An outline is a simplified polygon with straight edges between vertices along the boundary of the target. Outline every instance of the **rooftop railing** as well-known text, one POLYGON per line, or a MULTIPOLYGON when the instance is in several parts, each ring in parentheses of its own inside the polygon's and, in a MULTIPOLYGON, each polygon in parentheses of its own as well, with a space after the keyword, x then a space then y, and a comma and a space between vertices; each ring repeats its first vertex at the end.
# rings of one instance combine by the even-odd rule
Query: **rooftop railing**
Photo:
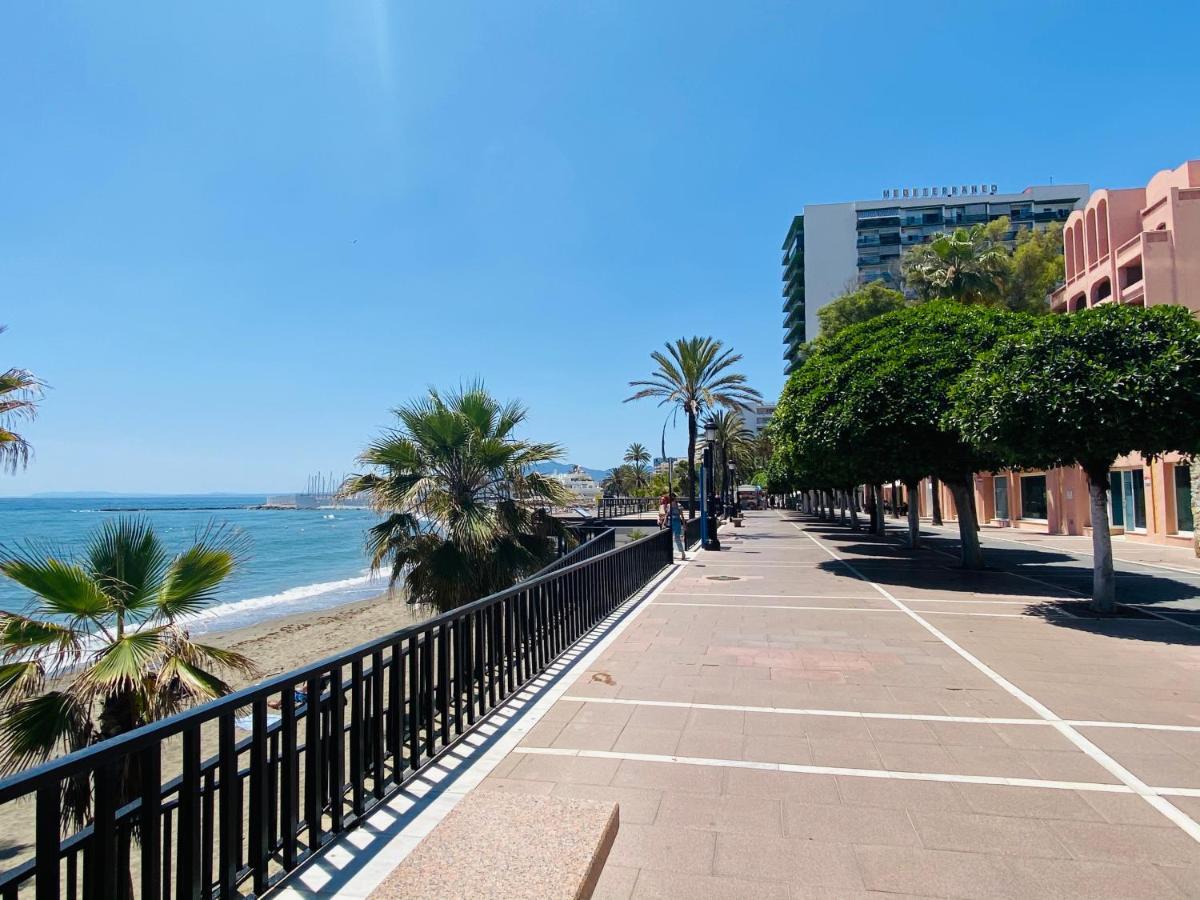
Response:
POLYGON ((671 534, 665 529, 614 549, 611 529, 577 549, 593 554, 489 596, 362 645, 0 781, 0 814, 11 827, 14 804, 31 798, 34 804, 33 856, 0 875, 0 898, 142 898, 239 898, 248 889, 259 895, 358 823, 462 739, 488 713, 512 697, 672 561, 671 534), (61 815, 64 789, 89 791, 93 799, 90 823, 64 835, 61 815))

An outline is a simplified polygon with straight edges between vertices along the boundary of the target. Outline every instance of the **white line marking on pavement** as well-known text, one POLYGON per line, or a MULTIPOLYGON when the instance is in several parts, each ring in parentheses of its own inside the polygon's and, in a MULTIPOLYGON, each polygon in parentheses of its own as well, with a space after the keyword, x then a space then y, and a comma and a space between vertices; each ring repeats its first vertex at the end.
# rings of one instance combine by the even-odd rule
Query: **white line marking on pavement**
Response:
POLYGON ((1000 687, 1025 704, 1040 716, 1053 722, 1060 733, 1086 754, 1126 785, 1200 844, 1200 824, 1161 796, 1134 774, 1043 704, 992 669, 882 587, 863 576, 854 565, 841 557, 796 523, 792 523, 797 530, 834 559, 841 563, 855 576, 884 596, 924 629, 941 641, 1000 687))
MULTIPOLYGON (((972 724, 1054 726, 1052 721, 1040 718, 1019 718, 869 712, 812 708, 775 707, 667 701, 568 695, 560 699, 576 702, 744 712, 823 717, 839 717, 865 719, 946 722, 972 724)), ((1200 733, 1200 726, 1104 721, 1064 720, 1068 724, 1078 727, 1112 728, 1200 733)))
MULTIPOLYGON (((752 769, 802 774, 830 775, 881 779, 1029 787, 1049 789, 1124 794, 1137 793, 1128 785, 1085 782, 1074 782, 1025 778, 853 768, 712 758, 703 758, 611 751, 520 746, 511 752, 526 754, 607 759, 716 767, 752 769)), ((1163 789, 1173 792, 1177 789, 1163 789)))
POLYGON ((760 594, 686 591, 680 590, 671 592, 666 596, 711 597, 740 597, 760 599, 811 599, 834 600, 876 600, 875 595, 859 595, 845 596, 839 595, 787 594, 760 594))
MULTIPOLYGON (((880 608, 840 607, 800 605, 737 604, 658 601, 653 605, 662 606, 676 606, 705 607, 731 609, 763 609, 881 613, 900 613, 904 610, 880 608)), ((981 617, 1021 619, 1040 621, 1039 617, 1027 614, 1007 613, 982 613, 951 611, 925 611, 926 615, 981 617)), ((1046 611, 1065 616, 1070 614, 1048 608, 1046 611)))

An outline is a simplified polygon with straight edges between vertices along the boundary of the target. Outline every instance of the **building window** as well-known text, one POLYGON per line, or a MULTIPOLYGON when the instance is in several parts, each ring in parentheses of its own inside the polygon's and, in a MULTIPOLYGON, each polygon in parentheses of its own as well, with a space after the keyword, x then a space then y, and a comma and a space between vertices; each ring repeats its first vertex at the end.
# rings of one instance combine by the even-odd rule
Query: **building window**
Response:
POLYGON ((1141 469, 1110 471, 1110 517, 1113 525, 1122 528, 1127 532, 1145 531, 1146 523, 1143 473, 1141 469))
POLYGON ((1048 515, 1046 492, 1046 475, 1025 475, 1020 478, 1021 494, 1021 515, 1023 519, 1031 519, 1046 520, 1048 515))
POLYGON ((1194 529, 1194 523, 1192 505, 1191 475, 1189 466, 1176 464, 1174 468, 1174 492, 1176 512, 1176 530, 1180 533, 1192 533, 1194 529))
POLYGON ((996 476, 993 480, 994 501, 995 509, 995 518, 999 520, 1008 520, 1010 516, 1008 490, 1008 479, 1004 476, 996 476))

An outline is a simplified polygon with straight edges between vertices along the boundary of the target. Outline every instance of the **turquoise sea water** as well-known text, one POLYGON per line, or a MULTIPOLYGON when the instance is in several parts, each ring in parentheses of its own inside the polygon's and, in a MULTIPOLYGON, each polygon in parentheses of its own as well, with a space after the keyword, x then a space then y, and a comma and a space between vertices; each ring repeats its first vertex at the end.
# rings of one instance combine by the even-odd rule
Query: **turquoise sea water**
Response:
MULTIPOLYGON (((60 554, 70 556, 104 520, 121 516, 146 516, 172 549, 181 549, 211 522, 237 528, 249 541, 248 555, 220 594, 219 603, 191 627, 198 632, 242 626, 273 617, 329 607, 368 597, 383 590, 386 582, 368 579, 363 544, 364 532, 377 518, 371 511, 354 509, 264 510, 251 508, 265 500, 263 495, 208 495, 167 497, 33 498, 0 498, 0 544, 12 546, 27 542, 52 546, 60 554)), ((28 592, 0 576, 0 610, 20 610, 31 600, 28 592)))

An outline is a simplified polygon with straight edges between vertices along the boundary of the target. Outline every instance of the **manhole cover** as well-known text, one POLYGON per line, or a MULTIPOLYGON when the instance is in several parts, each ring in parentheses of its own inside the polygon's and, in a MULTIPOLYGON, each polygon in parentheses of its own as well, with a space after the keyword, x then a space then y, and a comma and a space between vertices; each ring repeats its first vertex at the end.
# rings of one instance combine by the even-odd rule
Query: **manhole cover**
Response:
POLYGON ((741 580, 740 576, 721 575, 716 576, 706 576, 708 580, 719 581, 734 581, 741 580))

